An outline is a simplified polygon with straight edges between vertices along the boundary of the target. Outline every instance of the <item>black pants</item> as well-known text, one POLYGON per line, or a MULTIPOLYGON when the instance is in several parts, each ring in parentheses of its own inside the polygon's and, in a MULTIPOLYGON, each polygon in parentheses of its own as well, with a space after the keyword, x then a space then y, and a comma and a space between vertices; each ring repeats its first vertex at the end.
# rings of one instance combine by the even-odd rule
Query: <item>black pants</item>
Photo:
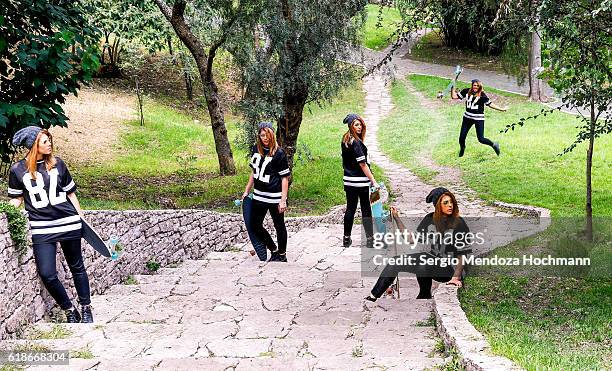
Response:
POLYGON ((361 208, 362 222, 364 226, 366 235, 368 237, 372 237, 373 233, 372 214, 369 196, 369 187, 345 187, 347 205, 344 216, 344 235, 350 237, 358 202, 360 203, 361 208))
POLYGON ((408 272, 416 275, 420 291, 419 296, 429 297, 431 294, 432 279, 438 282, 447 282, 452 278, 454 271, 451 266, 443 267, 439 265, 419 265, 421 256, 433 257, 433 255, 426 253, 416 253, 407 255, 415 258, 416 265, 386 265, 371 292, 374 297, 379 298, 391 285, 397 277, 399 272, 408 272))
MULTIPOLYGON (((56 265, 56 243, 33 244, 33 251, 38 273, 44 285, 59 306, 64 310, 70 308, 72 304, 63 285, 58 279, 56 265)), ((83 260, 81 250, 81 239, 62 241, 60 243, 65 258, 71 271, 78 296, 78 300, 81 305, 88 305, 91 303, 90 298, 90 289, 88 277, 83 260)))
POLYGON ((278 208, 278 204, 271 204, 253 200, 251 214, 251 225, 256 237, 271 251, 277 250, 277 246, 274 242, 268 231, 263 226, 265 215, 269 210, 273 221, 276 232, 278 243, 278 254, 285 254, 287 243, 287 232, 284 220, 284 213, 279 213, 278 208))
POLYGON ((488 145, 492 147, 494 143, 489 139, 484 137, 484 121, 476 121, 467 117, 463 117, 462 125, 459 138, 459 142, 461 149, 465 148, 465 141, 468 133, 473 124, 475 126, 476 130, 477 137, 479 142, 483 144, 488 145))

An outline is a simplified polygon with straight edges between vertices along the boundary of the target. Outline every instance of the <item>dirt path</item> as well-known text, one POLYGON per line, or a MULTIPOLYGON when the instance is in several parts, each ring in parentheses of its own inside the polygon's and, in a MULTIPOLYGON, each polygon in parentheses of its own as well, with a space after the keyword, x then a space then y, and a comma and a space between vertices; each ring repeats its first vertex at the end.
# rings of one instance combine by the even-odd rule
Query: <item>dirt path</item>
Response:
POLYGON ((77 97, 69 97, 63 107, 70 120, 67 128, 56 127, 51 129, 54 139, 56 153, 70 164, 84 165, 112 159, 114 154, 118 147, 120 135, 124 129, 122 122, 135 118, 135 97, 129 94, 114 90, 98 87, 82 89, 77 97))

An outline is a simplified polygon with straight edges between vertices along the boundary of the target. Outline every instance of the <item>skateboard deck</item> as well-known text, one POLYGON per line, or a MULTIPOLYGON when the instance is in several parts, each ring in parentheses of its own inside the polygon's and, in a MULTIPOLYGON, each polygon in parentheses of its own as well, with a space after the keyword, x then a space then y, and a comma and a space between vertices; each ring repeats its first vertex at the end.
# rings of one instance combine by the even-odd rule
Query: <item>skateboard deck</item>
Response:
POLYGON ((85 219, 81 218, 82 220, 82 236, 85 241, 99 253, 104 256, 111 258, 112 253, 107 245, 97 232, 93 228, 85 219))
POLYGON ((251 197, 245 197, 242 202, 242 211, 245 224, 249 238, 254 249, 260 261, 267 261, 267 250, 265 246, 262 242, 257 239, 251 227, 251 209, 253 201, 251 197))
POLYGON ((437 98, 441 99, 452 90, 452 88, 456 86, 456 83, 459 76, 463 70, 463 68, 459 65, 457 65, 455 71, 455 76, 453 80, 448 84, 445 90, 438 93, 437 98))
POLYGON ((375 232, 382 233, 386 232, 386 223, 388 215, 383 208, 383 203, 381 199, 380 192, 384 187, 382 184, 380 189, 371 190, 370 198, 372 213, 372 218, 374 219, 374 223, 375 232))

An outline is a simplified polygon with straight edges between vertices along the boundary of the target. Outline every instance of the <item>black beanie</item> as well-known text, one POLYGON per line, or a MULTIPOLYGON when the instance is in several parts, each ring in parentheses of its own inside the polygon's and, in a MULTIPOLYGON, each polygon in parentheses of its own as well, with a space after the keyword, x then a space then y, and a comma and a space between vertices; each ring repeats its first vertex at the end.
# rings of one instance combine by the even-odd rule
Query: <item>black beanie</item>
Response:
POLYGON ((358 115, 354 113, 349 113, 345 118, 343 121, 343 123, 350 126, 355 120, 360 119, 359 115, 358 115))
POLYGON ((425 199, 427 203, 433 203, 434 207, 436 205, 439 198, 439 197, 445 193, 450 192, 449 190, 443 187, 439 187, 432 190, 425 199))

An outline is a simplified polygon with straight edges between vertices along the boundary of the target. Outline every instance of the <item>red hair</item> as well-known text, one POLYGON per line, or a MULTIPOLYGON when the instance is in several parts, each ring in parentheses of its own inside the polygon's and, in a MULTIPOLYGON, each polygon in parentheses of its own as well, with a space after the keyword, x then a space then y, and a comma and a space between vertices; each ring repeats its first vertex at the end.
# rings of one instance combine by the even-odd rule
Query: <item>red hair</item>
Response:
POLYGON ((53 155, 53 143, 52 136, 48 130, 42 129, 38 134, 26 158, 26 163, 27 169, 31 176, 35 181, 36 177, 37 165, 37 160, 39 152, 39 143, 41 138, 43 134, 46 135, 51 143, 51 147, 52 149, 50 154, 42 154, 45 164, 48 171, 55 167, 56 163, 56 159, 53 155))
POLYGON ((342 142, 347 148, 351 139, 357 139, 363 142, 365 138, 366 132, 366 125, 364 120, 360 117, 359 117, 353 121, 349 126, 349 128, 345 134, 343 136, 342 142), (360 135, 356 133, 356 131, 354 127, 355 122, 360 122, 362 126, 362 130, 360 135))

